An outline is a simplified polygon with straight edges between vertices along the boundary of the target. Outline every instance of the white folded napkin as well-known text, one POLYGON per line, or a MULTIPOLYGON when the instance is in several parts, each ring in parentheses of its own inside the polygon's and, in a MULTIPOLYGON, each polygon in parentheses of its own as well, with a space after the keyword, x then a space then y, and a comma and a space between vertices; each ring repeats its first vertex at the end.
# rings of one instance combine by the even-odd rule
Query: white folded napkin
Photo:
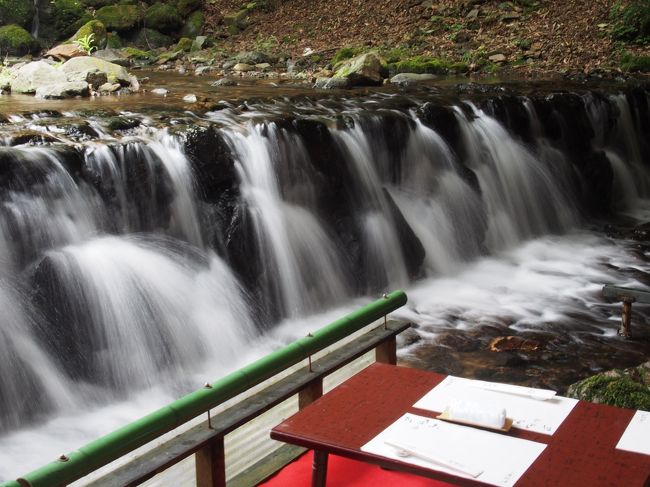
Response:
POLYGON ((446 410, 449 419, 466 422, 488 427, 501 429, 504 428, 506 420, 506 412, 505 408, 492 405, 487 405, 469 401, 462 401, 458 400, 451 403, 446 410))

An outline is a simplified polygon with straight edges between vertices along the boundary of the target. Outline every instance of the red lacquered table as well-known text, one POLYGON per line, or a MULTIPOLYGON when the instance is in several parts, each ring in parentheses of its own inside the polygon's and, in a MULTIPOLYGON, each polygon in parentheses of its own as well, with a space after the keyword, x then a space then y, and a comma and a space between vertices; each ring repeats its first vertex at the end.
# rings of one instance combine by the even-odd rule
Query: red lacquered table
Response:
MULTIPOLYGON (((364 452, 360 448, 407 412, 433 418, 438 413, 414 408, 413 404, 443 380, 446 376, 416 369, 376 363, 365 369, 273 429, 270 436, 274 439, 313 449, 315 453, 313 485, 325 485, 328 453, 335 454, 397 470, 404 471, 460 485, 488 485, 482 482, 364 452)), ((540 486, 594 487, 601 486, 650 487, 650 456, 615 449, 635 411, 580 401, 553 436, 512 428, 508 435, 547 444, 546 448, 515 485, 519 487, 540 486)))

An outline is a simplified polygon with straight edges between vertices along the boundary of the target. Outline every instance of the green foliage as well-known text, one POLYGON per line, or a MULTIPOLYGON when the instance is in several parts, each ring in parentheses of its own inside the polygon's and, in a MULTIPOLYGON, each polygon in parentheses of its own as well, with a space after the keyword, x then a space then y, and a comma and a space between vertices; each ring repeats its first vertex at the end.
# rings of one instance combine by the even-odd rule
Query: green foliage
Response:
POLYGON ((13 24, 1 27, 0 28, 0 54, 23 55, 35 51, 38 46, 35 40, 30 33, 18 25, 13 24))
POLYGON ((341 62, 352 58, 363 52, 363 48, 359 47, 343 47, 337 51, 331 61, 331 64, 334 66, 341 62))
POLYGON ((146 60, 152 58, 151 53, 146 51, 131 47, 125 47, 122 52, 129 58, 132 59, 141 59, 146 60))
POLYGON ((650 73, 650 56, 636 56, 632 54, 626 52, 621 58, 621 70, 629 72, 639 72, 650 73))
POLYGON ((532 41, 529 39, 517 39, 513 41, 514 46, 522 50, 523 51, 529 51, 532 45, 532 41))
POLYGON ((79 38, 72 41, 79 49, 83 51, 89 56, 92 52, 98 48, 94 45, 94 35, 95 34, 91 33, 87 35, 79 38))
POLYGON ((98 20, 91 20, 82 26, 70 39, 73 42, 79 39, 92 35, 93 45, 98 49, 102 49, 106 47, 108 35, 106 29, 106 28, 102 22, 98 20))
POLYGON ((140 9, 135 5, 109 5, 99 9, 95 15, 96 19, 100 20, 105 26, 109 30, 124 31, 129 30, 135 27, 142 17, 140 9))
POLYGON ((106 47, 108 48, 115 49, 119 49, 123 47, 123 45, 122 41, 120 37, 117 33, 108 33, 107 36, 107 40, 106 47))
POLYGON ((643 45, 650 44, 650 1, 646 0, 632 0, 624 4, 621 0, 617 0, 610 12, 610 19, 612 22, 611 34, 614 39, 643 45))
POLYGON ((401 73, 415 73, 438 74, 446 74, 458 72, 468 72, 468 67, 466 62, 456 62, 446 59, 435 58, 427 56, 417 56, 389 64, 390 72, 401 73))
POLYGON ((0 24, 5 24, 9 25, 14 24, 24 27, 30 27, 34 13, 34 3, 30 0, 0 0, 0 24))
POLYGON ((276 50, 279 46, 278 40, 275 36, 271 36, 266 38, 258 36, 255 42, 255 50, 266 53, 272 52, 276 50))
POLYGON ((86 14, 84 8, 78 0, 52 0, 52 17, 51 21, 55 30, 60 38, 66 38, 70 36, 87 21, 91 19, 86 14))
POLYGON ((202 0, 177 0, 176 7, 179 13, 184 17, 192 12, 197 10, 201 8, 202 4, 202 0))

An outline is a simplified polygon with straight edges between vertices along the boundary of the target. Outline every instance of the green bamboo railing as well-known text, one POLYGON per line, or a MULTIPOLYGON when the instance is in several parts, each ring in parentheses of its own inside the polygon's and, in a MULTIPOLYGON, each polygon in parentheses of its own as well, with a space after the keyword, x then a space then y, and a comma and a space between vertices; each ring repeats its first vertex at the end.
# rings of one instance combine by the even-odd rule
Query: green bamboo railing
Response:
POLYGON ((306 337, 300 339, 232 373, 201 389, 191 393, 117 430, 91 442, 50 463, 15 480, 2 483, 0 487, 55 487, 69 484, 125 455, 230 399, 255 386, 355 332, 402 306, 408 301, 404 291, 395 291, 333 322, 306 337))

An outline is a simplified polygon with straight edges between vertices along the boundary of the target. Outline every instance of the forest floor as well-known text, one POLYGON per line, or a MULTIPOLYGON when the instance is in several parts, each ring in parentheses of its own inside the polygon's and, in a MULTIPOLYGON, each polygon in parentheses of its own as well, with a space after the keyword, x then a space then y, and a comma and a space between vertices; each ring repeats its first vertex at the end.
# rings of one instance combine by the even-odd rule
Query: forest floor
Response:
POLYGON ((510 2, 494 0, 268 0, 257 3, 265 7, 251 10, 247 27, 241 32, 229 35, 223 18, 242 8, 242 0, 209 0, 205 7, 207 15, 207 34, 222 38, 228 51, 272 49, 296 56, 307 50, 324 54, 325 59, 342 47, 375 48, 386 51, 398 50, 411 56, 422 55, 468 63, 472 72, 482 61, 484 66, 490 57, 491 72, 506 71, 523 78, 563 75, 576 76, 593 74, 618 75, 621 55, 626 51, 636 55, 649 55, 647 47, 621 44, 612 40, 610 12, 616 0, 549 0, 543 1, 517 0, 510 2))

